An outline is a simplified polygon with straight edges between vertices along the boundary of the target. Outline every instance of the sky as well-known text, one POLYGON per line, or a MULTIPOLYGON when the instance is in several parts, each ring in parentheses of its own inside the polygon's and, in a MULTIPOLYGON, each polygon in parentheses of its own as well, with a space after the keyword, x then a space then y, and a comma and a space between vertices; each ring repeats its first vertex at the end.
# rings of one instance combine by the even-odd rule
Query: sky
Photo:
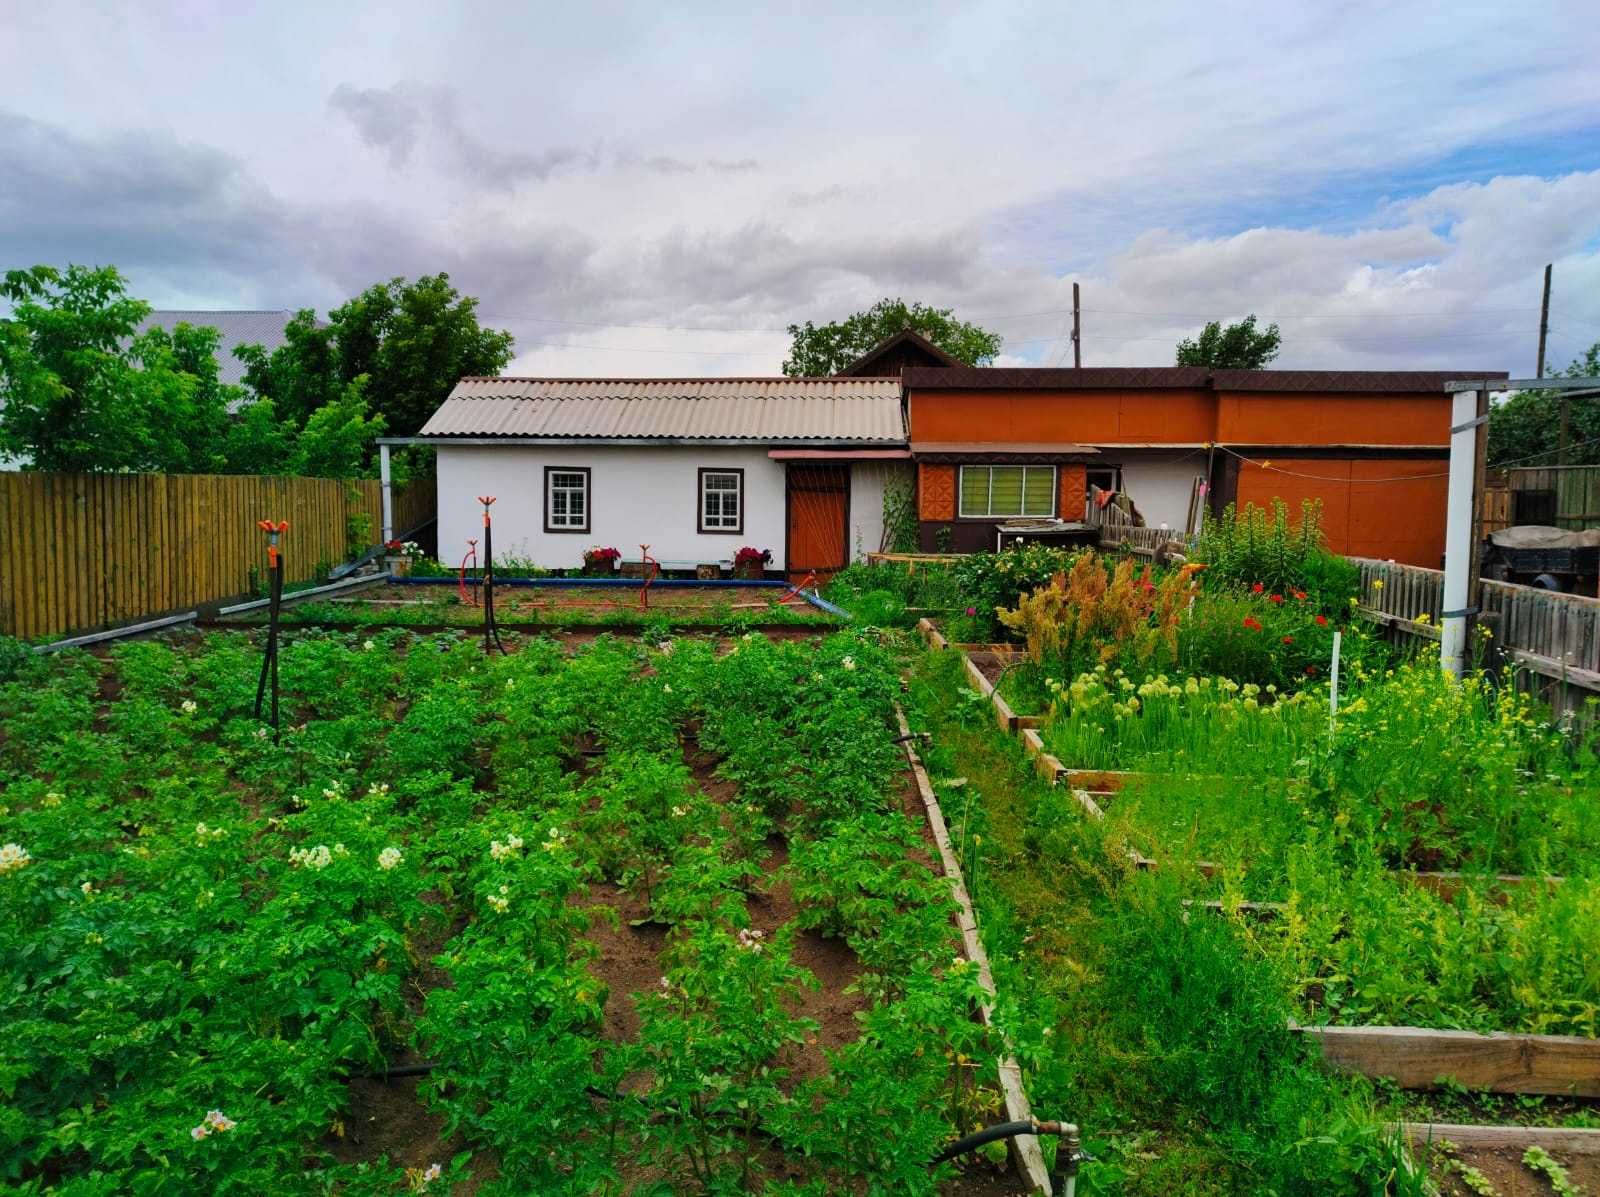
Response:
POLYGON ((1171 364, 1175 343, 1208 321, 1254 314, 1283 328, 1281 367, 1534 372, 1543 266, 1554 263, 1548 359, 1559 368, 1600 339, 1600 32, 1592 0, 1452 3, 646 4, 41 4, 0 0, 0 268, 72 262, 120 267, 135 293, 162 308, 330 308, 378 280, 443 271, 518 343, 514 374, 627 377, 776 374, 794 322, 835 320, 889 295, 940 305, 1004 335, 1003 365, 1071 364, 1071 284, 1081 284, 1084 366, 1171 364))

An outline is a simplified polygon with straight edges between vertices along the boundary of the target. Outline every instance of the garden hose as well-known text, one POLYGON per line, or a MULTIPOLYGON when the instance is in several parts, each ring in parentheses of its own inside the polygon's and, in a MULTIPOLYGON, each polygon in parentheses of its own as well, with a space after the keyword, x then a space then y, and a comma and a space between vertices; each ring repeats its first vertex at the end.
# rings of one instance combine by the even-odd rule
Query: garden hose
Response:
POLYGON ((1057 1197, 1075 1197, 1076 1180, 1081 1162, 1093 1158, 1081 1151, 1078 1127, 1071 1123, 1030 1119, 996 1124, 962 1138, 944 1148, 930 1163, 931 1167, 975 1150, 990 1143, 1023 1135, 1053 1135, 1061 1139, 1057 1150, 1056 1170, 1051 1177, 1052 1192, 1057 1197))

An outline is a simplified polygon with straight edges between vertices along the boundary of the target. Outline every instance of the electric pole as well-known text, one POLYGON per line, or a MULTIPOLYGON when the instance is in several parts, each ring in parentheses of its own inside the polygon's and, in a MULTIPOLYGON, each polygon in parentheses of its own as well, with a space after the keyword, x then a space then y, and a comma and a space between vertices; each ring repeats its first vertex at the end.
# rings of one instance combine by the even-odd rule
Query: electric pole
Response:
MULTIPOLYGON (((1537 356, 1536 378, 1545 377, 1545 367, 1548 321, 1553 264, 1546 264, 1544 274, 1537 356)), ((1564 390, 1559 399, 1558 465, 1567 465, 1569 438, 1569 401, 1564 390)))
MULTIPOLYGON (((1073 315, 1072 338, 1074 361, 1074 369, 1081 368, 1080 304, 1080 291, 1078 282, 1073 283, 1073 315)), ((1547 275, 1547 295, 1548 293, 1548 273, 1547 275)), ((1542 361, 1542 347, 1541 349, 1541 363, 1542 361)))

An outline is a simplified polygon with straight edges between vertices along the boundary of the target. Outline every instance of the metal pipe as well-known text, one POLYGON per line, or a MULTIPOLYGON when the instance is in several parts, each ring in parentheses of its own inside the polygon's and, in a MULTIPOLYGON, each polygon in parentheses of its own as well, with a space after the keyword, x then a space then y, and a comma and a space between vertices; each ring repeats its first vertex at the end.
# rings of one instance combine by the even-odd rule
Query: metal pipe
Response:
POLYGON ((1474 522, 1474 480, 1478 421, 1477 417, 1478 395, 1475 390, 1459 390, 1453 394, 1448 484, 1445 566, 1440 656, 1443 669, 1460 678, 1465 666, 1467 617, 1474 522))
MULTIPOLYGON (((641 579, 613 577, 581 577, 513 578, 495 575, 495 586, 574 588, 605 587, 637 589, 641 579)), ((652 583, 652 588, 786 588, 788 584, 780 580, 756 579, 693 579, 657 578, 652 583)), ((392 584, 409 585, 444 585, 455 584, 456 578, 447 576, 433 577, 400 576, 388 579, 392 584)))
POLYGON ((391 460, 390 456, 391 448, 390 444, 379 442, 380 458, 380 479, 382 522, 382 542, 385 546, 394 539, 392 497, 391 460))
MULTIPOLYGON (((284 594, 280 598, 284 605, 320 595, 352 591, 379 584, 386 580, 382 574, 368 577, 354 578, 284 594)), ((217 616, 227 616, 268 607, 271 603, 271 598, 248 601, 220 608, 217 616)))
POLYGON ((33 646, 32 651, 37 654, 47 654, 69 648, 86 646, 127 636, 195 621, 198 617, 198 611, 191 611, 180 614, 169 616, 107 630, 54 641, 33 646))

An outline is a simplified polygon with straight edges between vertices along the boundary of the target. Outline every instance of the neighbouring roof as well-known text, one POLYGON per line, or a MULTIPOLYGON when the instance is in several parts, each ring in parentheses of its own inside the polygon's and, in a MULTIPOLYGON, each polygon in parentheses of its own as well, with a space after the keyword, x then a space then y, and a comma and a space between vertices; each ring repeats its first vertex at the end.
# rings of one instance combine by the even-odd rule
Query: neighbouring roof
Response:
POLYGON ((908 367, 901 377, 907 389, 995 389, 1018 390, 1118 389, 1139 390, 1168 389, 1202 389, 1222 391, 1341 393, 1443 394, 1444 382, 1457 379, 1497 379, 1510 377, 1505 371, 1394 371, 1208 370, 1201 367, 1051 368, 908 367))
POLYGON ((714 440, 771 443, 906 443, 899 381, 887 378, 540 379, 467 377, 461 380, 417 435, 422 438, 504 438, 606 440, 714 440))
POLYGON ((902 368, 917 366, 925 368, 965 367, 964 363, 915 330, 905 329, 879 342, 841 372, 842 376, 887 376, 899 374, 902 368))
POLYGON ((217 328, 219 335, 217 355, 220 382, 237 385, 243 379, 244 365, 232 352, 240 344, 262 344, 269 352, 286 344, 285 328, 296 313, 288 310, 154 310, 139 326, 140 333, 155 325, 170 331, 180 323, 217 328))

